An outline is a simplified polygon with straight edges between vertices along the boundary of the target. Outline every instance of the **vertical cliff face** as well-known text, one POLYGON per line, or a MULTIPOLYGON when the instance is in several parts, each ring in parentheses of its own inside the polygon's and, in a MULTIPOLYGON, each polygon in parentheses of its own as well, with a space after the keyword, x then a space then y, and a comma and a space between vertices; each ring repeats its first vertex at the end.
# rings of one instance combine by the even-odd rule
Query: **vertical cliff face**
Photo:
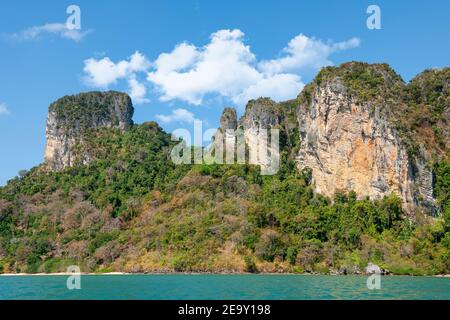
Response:
POLYGON ((77 163, 84 164, 88 163, 91 159, 92 155, 82 152, 76 152, 76 148, 83 144, 84 136, 93 130, 104 127, 125 130, 133 124, 132 117, 134 111, 130 97, 124 93, 114 92, 92 92, 69 96, 62 97, 50 105, 47 117, 46 135, 45 161, 50 170, 59 170, 77 163))
POLYGON ((222 164, 225 163, 235 163, 236 159, 236 152, 237 148, 236 144, 237 126, 238 126, 237 113, 234 108, 225 108, 222 113, 220 120, 220 127, 216 132, 214 136, 214 142, 210 149, 208 150, 210 154, 206 157, 209 159, 205 162, 214 162, 222 164))
POLYGON ((409 167, 409 161, 408 156, 388 124, 381 118, 377 109, 372 111, 370 106, 358 104, 347 95, 345 88, 341 82, 337 80, 318 87, 313 96, 311 104, 299 108, 298 118, 301 143, 297 158, 299 168, 308 167, 312 169, 316 191, 328 196, 333 196, 337 190, 353 190, 359 195, 375 198, 395 192, 406 198, 411 198, 413 183, 408 177, 409 167))
POLYGON ((409 152, 407 145, 399 134, 391 111, 404 103, 399 99, 402 91, 396 93, 392 90, 403 85, 397 77, 384 66, 367 66, 361 72, 372 77, 366 80, 365 76, 358 79, 361 73, 351 70, 354 66, 344 66, 357 74, 331 74, 306 89, 308 97, 298 108, 298 120, 301 144, 296 158, 299 169, 307 167, 312 169, 315 191, 331 197, 338 191, 354 190, 360 197, 380 198, 393 192, 400 196, 409 210, 417 206, 426 208, 432 215, 437 211, 433 197, 433 178, 432 169, 428 164, 429 156, 421 145, 415 154, 409 152), (367 86, 361 81, 371 81, 367 86), (349 78, 358 80, 352 83, 349 78))

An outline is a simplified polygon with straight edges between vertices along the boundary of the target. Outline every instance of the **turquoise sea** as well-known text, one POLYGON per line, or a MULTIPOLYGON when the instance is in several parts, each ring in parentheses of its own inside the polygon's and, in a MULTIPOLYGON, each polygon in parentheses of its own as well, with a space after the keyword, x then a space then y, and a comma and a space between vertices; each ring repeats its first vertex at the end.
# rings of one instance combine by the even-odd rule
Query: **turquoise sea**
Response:
POLYGON ((175 274, 173 275, 81 275, 81 290, 68 290, 66 284, 68 276, 61 275, 51 276, 10 276, 0 277, 0 299, 136 299, 276 299, 410 299, 450 299, 450 278, 395 276, 387 276, 381 277, 381 289, 368 290, 366 283, 367 277, 363 276, 320 276, 298 275, 193 275, 175 274))

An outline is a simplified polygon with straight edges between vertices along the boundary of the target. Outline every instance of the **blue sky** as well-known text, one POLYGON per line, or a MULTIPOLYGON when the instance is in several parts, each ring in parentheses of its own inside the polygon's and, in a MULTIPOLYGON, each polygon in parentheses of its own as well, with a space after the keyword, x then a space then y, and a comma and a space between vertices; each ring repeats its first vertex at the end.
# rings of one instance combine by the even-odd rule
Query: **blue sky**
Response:
POLYGON ((205 121, 205 127, 216 127, 223 107, 236 106, 242 115, 246 99, 259 95, 267 95, 277 100, 295 97, 303 84, 308 83, 320 67, 326 64, 338 64, 351 60, 388 63, 407 81, 426 68, 450 66, 450 41, 449 37, 450 1, 208 1, 190 0, 176 1, 12 1, 2 0, 0 6, 0 185, 16 175, 19 170, 28 169, 42 162, 45 143, 45 121, 48 105, 59 97, 84 91, 112 89, 132 93, 135 106, 135 123, 156 119, 169 132, 179 127, 191 128, 193 118, 205 121), (81 8, 81 30, 69 35, 59 28, 67 20, 66 8, 73 3, 81 8), (381 8, 381 30, 369 30, 366 26, 367 8, 372 3, 381 8))

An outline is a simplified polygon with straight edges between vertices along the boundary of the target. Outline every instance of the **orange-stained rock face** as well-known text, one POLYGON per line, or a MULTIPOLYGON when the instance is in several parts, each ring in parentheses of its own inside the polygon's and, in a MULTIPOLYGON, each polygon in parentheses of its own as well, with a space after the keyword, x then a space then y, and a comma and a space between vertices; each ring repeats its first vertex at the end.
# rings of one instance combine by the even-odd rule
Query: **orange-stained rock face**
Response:
POLYGON ((338 80, 321 85, 314 94, 310 105, 301 105, 298 110, 299 131, 301 138, 301 145, 297 157, 297 163, 300 170, 305 167, 313 169, 313 181, 317 192, 331 197, 338 191, 346 191, 353 190, 361 197, 380 198, 393 192, 399 195, 404 201, 406 209, 425 201, 434 204, 432 189, 432 173, 422 162, 415 159, 409 159, 406 151, 391 125, 380 115, 379 108, 384 106, 360 105, 347 94, 345 88, 338 80))

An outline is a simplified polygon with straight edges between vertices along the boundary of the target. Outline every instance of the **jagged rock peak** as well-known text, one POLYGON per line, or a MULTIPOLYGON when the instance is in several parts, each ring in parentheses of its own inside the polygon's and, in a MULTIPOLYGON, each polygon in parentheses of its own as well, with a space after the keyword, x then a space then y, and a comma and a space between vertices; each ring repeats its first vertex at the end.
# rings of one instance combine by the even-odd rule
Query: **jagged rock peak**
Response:
POLYGON ((228 107, 224 109, 220 119, 220 128, 224 131, 229 129, 236 130, 237 128, 237 114, 235 109, 228 107))
POLYGON ((72 149, 75 145, 83 142, 84 135, 89 131, 104 127, 125 130, 133 124, 132 118, 134 110, 130 97, 126 94, 120 92, 111 91, 107 92, 92 92, 82 93, 75 95, 65 96, 52 103, 49 107, 49 111, 47 115, 45 161, 50 170, 60 170, 66 167, 71 166, 78 162, 85 164, 90 161, 91 156, 87 154, 83 154, 76 157, 72 149))
POLYGON ((280 105, 275 102, 269 98, 261 98, 257 99, 251 100, 247 103, 245 113, 239 122, 243 127, 246 130, 257 127, 267 129, 271 128, 281 123, 282 122, 283 114, 282 110, 280 109, 280 105))

